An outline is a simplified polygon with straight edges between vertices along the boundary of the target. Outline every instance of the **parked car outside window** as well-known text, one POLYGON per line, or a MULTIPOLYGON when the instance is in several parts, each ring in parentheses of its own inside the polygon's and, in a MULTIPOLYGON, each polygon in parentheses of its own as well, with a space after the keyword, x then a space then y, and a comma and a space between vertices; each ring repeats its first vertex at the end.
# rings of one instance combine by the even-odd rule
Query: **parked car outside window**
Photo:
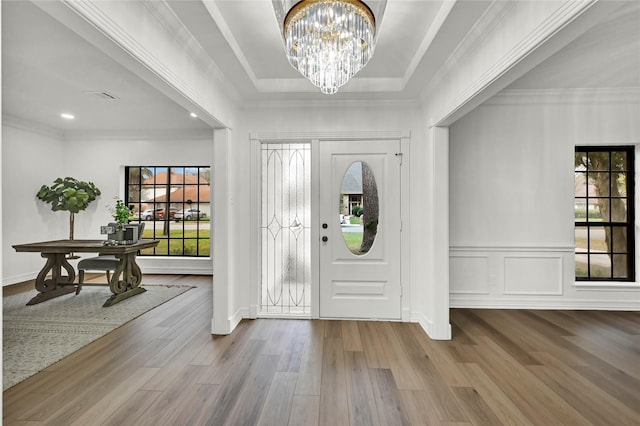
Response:
MULTIPOLYGON (((170 207, 169 210, 169 218, 172 219, 176 216, 175 215, 178 211, 178 209, 173 207, 170 207)), ((159 209, 161 210, 157 212, 157 217, 160 219, 164 219, 165 217, 165 209, 159 209)))
POLYGON ((154 220, 158 215, 161 210, 164 210, 161 208, 158 208, 154 209, 146 209, 143 211, 136 214, 134 214, 134 217, 139 220, 154 220))
POLYGON ((206 217, 206 213, 201 211, 197 209, 185 209, 179 211, 175 214, 174 218, 176 221, 183 220, 189 220, 198 219, 206 217))

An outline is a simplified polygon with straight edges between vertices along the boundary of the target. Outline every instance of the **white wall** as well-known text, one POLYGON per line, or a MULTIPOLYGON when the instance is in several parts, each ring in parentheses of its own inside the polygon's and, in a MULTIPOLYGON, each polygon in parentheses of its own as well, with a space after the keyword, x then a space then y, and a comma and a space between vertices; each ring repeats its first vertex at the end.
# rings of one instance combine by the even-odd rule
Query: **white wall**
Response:
MULTIPOLYGON (((52 212, 48 206, 35 198, 35 194, 42 184, 52 185, 54 178, 68 176, 92 182, 101 190, 102 195, 85 210, 75 216, 75 239, 104 239, 98 228, 112 220, 108 207, 114 205, 114 197, 124 198, 124 167, 134 165, 176 165, 211 166, 213 162, 213 136, 211 131, 185 133, 183 137, 170 138, 160 135, 128 137, 124 135, 101 136, 76 134, 65 140, 44 136, 34 132, 3 126, 3 228, 4 268, 3 285, 10 284, 34 278, 43 265, 43 259, 37 254, 17 253, 11 248, 12 244, 68 238, 68 212, 52 212)), ((145 273, 182 273, 211 274, 213 269, 212 259, 139 258, 139 264, 145 273)))
MULTIPOLYGON (((452 307, 596 308, 609 309, 640 309, 640 287, 638 283, 613 286, 602 285, 594 286, 576 284, 574 278, 574 222, 573 199, 574 189, 573 154, 575 145, 598 144, 640 144, 640 97, 637 92, 620 96, 621 92, 583 91, 504 92, 456 122, 450 129, 450 290, 452 307)), ((640 259, 636 251, 636 265, 640 259)))
MULTIPOLYGON (((55 239, 67 238, 69 233, 69 215, 65 212, 52 212, 50 207, 37 199, 36 194, 43 184, 50 184, 58 177, 64 176, 64 154, 62 148, 63 144, 59 136, 52 133, 29 131, 8 125, 4 122, 2 129, 2 210, 3 285, 33 279, 45 263, 38 253, 16 253, 11 245, 55 239)), ((78 214, 76 225, 83 226, 84 218, 78 214)))

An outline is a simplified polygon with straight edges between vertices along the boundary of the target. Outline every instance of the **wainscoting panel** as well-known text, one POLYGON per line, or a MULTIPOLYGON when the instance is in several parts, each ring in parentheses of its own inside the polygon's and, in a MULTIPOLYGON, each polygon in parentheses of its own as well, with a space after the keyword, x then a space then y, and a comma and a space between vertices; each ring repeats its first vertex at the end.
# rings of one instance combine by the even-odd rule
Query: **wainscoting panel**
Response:
POLYGON ((469 255, 451 254, 450 261, 450 293, 461 294, 489 294, 489 256, 480 254, 474 255, 469 255))
POLYGON ((481 245, 483 246, 450 246, 450 306, 462 308, 468 307, 491 308, 514 308, 533 307, 541 309, 553 309, 559 306, 580 308, 601 306, 600 301, 589 301, 577 294, 574 288, 574 248, 570 246, 527 246, 523 245, 503 246, 481 245))
POLYGON ((503 294, 508 295, 562 295, 563 291, 563 259, 561 255, 549 256, 522 254, 503 256, 504 275, 504 289, 503 294))

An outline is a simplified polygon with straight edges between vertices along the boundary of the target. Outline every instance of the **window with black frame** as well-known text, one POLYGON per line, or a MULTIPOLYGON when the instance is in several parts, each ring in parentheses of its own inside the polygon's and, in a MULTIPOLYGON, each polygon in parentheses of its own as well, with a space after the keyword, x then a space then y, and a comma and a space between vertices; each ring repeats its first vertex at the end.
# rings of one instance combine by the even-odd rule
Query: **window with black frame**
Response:
POLYGON ((610 147, 580 146, 575 148, 575 256, 576 264, 575 275, 577 281, 635 281, 634 245, 634 146, 614 146, 610 147))
POLYGON ((211 204, 211 168, 207 166, 127 166, 125 170, 126 199, 130 210, 130 222, 145 222, 143 238, 161 241, 155 248, 143 250, 140 256, 164 256, 209 257, 211 252, 210 230, 211 204))

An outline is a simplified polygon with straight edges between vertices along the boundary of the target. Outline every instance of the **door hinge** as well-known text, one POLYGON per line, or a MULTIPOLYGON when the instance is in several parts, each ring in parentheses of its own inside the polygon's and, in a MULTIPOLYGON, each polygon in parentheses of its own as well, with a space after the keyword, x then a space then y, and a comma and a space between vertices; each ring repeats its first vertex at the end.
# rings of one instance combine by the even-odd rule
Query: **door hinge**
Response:
POLYGON ((397 153, 395 153, 395 156, 400 159, 400 163, 402 166, 403 153, 401 152, 397 153))

